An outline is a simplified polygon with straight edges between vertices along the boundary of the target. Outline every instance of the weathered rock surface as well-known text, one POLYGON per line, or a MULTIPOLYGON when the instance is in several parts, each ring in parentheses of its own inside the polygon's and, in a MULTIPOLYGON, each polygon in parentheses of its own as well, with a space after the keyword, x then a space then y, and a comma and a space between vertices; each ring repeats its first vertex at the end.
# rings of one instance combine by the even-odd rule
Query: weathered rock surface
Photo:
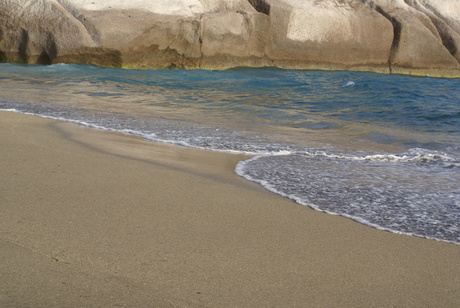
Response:
POLYGON ((43 63, 87 63, 115 67, 144 68, 191 68, 224 69, 237 66, 272 66, 303 69, 339 69, 368 70, 390 73, 460 77, 460 0, 197 0, 0 0, 0 60, 12 62, 43 63))

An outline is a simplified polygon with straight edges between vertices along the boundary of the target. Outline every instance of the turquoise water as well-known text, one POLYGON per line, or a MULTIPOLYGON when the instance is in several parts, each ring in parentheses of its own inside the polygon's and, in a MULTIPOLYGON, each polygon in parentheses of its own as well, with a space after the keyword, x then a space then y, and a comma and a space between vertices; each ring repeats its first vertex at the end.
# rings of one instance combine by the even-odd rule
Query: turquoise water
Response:
POLYGON ((186 70, 117 70, 84 65, 68 65, 62 64, 47 66, 0 64, 0 108, 56 118, 94 127, 139 135, 149 140, 212 150, 251 153, 257 155, 253 159, 239 163, 235 171, 244 178, 259 183, 270 190, 318 210, 347 217, 374 227, 400 233, 460 243, 460 80, 415 77, 357 72, 292 71, 272 68, 258 69, 243 68, 224 71, 186 70))

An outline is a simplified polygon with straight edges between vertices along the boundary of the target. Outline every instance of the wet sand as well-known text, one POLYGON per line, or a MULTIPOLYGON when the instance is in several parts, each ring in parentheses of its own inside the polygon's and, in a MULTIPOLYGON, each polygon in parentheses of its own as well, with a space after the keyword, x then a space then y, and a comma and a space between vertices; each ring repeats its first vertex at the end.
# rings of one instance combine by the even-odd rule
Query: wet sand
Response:
POLYGON ((395 234, 371 228, 342 217, 320 213, 268 192, 259 186, 236 176, 234 170, 235 164, 248 156, 187 149, 144 141, 136 137, 95 130, 55 120, 0 111, 0 285, 0 307, 305 307, 460 307, 460 245, 395 234))

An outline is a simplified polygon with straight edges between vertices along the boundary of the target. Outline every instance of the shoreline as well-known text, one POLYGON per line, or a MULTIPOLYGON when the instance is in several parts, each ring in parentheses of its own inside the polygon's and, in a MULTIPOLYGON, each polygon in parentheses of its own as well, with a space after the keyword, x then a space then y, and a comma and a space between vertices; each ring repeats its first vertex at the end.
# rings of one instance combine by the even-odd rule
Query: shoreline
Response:
MULTIPOLYGON (((397 75, 423 78, 460 79, 460 70, 456 69, 442 68, 431 68, 403 67, 397 66, 389 68, 387 65, 381 66, 354 65, 326 64, 314 64, 284 63, 280 61, 274 65, 272 61, 266 60, 260 60, 259 65, 243 63, 227 66, 220 66, 211 64, 205 65, 171 66, 170 62, 163 65, 150 66, 142 63, 124 63, 120 65, 112 65, 101 62, 93 61, 82 62, 69 60, 57 59, 49 63, 44 64, 33 61, 24 62, 18 61, 5 61, 1 63, 32 65, 42 65, 47 66, 61 64, 92 65, 97 67, 104 68, 135 70, 197 70, 224 71, 242 68, 247 69, 255 69, 274 68, 282 70, 313 71, 320 71, 331 72, 335 71, 352 72, 363 72, 387 75, 397 75)), ((222 59, 219 58, 214 61, 217 63, 222 63, 222 59)))
POLYGON ((460 303, 460 245, 377 230, 342 217, 319 212, 267 191, 259 185, 240 178, 234 171, 236 163, 251 156, 192 149, 146 141, 138 137, 92 129, 61 121, 4 111, 0 115, 0 135, 2 167, 0 204, 3 220, 1 234, 2 285, 6 286, 0 293, 0 304, 7 306, 61 306, 65 305, 106 306, 174 306, 209 307, 300 306, 383 307, 394 306, 417 307, 457 307, 460 303))

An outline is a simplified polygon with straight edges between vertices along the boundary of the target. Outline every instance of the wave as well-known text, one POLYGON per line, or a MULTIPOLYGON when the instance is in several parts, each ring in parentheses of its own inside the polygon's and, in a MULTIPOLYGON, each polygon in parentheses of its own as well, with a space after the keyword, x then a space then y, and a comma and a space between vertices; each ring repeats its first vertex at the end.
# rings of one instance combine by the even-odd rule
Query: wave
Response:
POLYGON ((370 155, 358 157, 330 154, 322 152, 305 154, 291 154, 283 156, 257 156, 249 160, 241 162, 236 166, 236 173, 246 179, 260 184, 268 190, 320 211, 349 218, 373 227, 393 232, 440 240, 460 244, 460 189, 458 185, 460 178, 458 163, 455 168, 445 168, 444 162, 453 160, 451 156, 427 153, 422 148, 409 151, 411 155, 370 155))
POLYGON ((316 156, 320 156, 329 158, 345 160, 364 161, 384 162, 403 163, 410 163, 408 162, 424 164, 438 164, 444 166, 442 167, 451 168, 460 167, 460 162, 458 158, 443 152, 430 150, 421 148, 413 148, 404 153, 396 154, 380 154, 364 155, 360 156, 329 153, 323 151, 309 152, 305 152, 305 155, 316 156))
POLYGON ((355 82, 353 81, 349 81, 342 87, 351 87, 355 86, 355 82))

